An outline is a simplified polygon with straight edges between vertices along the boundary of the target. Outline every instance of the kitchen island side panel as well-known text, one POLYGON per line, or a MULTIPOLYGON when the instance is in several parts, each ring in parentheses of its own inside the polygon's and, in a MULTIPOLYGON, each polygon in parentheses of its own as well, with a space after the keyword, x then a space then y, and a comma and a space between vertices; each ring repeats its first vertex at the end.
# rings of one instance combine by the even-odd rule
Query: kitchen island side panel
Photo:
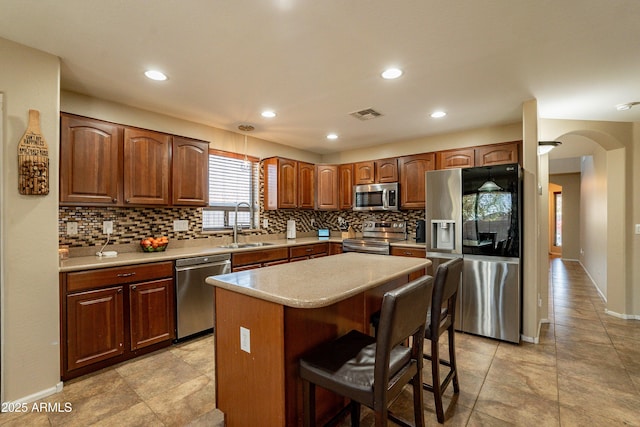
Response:
POLYGON ((215 341, 216 351, 216 406, 225 414, 226 427, 258 425, 285 426, 284 367, 284 306, 216 287, 215 291, 216 317, 215 341), (250 330, 250 353, 240 349, 240 327, 250 330))

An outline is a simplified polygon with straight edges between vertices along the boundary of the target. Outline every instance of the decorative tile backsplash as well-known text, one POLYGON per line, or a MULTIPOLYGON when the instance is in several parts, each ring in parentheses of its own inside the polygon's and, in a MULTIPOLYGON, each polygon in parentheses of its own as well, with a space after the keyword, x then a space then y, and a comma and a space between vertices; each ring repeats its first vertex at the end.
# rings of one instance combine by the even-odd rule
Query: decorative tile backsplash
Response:
MULTIPOLYGON (((102 229, 102 221, 114 221, 114 231, 111 237, 111 244, 124 244, 135 243, 144 237, 153 236, 166 236, 171 240, 207 239, 212 233, 202 233, 202 208, 129 208, 107 207, 59 207, 59 244, 74 247, 87 247, 102 244, 106 241, 102 229), (187 220, 189 224, 189 232, 173 232, 173 220, 187 220), (77 222, 78 235, 66 235, 67 222, 77 222)), ((394 212, 379 212, 365 213, 348 210, 335 211, 291 210, 261 211, 260 225, 263 219, 268 219, 268 227, 260 232, 270 234, 285 234, 287 220, 292 219, 296 221, 297 232, 312 232, 319 228, 328 228, 333 231, 339 231, 338 217, 343 217, 357 232, 361 231, 362 221, 372 218, 379 220, 406 220, 410 238, 415 234, 415 221, 424 218, 424 210, 414 210, 394 212)))

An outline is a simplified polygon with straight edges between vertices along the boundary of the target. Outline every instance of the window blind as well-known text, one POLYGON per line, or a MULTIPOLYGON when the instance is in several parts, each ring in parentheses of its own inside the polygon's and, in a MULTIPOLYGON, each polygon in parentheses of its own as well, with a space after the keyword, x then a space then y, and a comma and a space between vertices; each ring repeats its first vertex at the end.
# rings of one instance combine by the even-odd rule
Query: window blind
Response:
POLYGON ((242 202, 249 203, 254 209, 254 214, 252 219, 249 207, 243 206, 238 207, 238 224, 244 227, 252 226, 256 227, 257 223, 258 177, 258 162, 219 155, 209 154, 209 207, 203 210, 203 230, 210 230, 230 228, 234 225, 236 204, 242 202))

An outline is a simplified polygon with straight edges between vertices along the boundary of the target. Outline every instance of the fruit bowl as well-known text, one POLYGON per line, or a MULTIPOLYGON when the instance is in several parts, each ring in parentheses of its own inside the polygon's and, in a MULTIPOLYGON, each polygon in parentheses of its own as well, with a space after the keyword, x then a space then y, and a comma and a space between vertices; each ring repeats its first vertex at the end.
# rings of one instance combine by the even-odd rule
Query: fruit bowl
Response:
POLYGON ((140 245, 143 252, 160 252, 165 251, 168 245, 168 238, 164 237, 155 238, 149 237, 150 238, 145 238, 141 240, 140 245))

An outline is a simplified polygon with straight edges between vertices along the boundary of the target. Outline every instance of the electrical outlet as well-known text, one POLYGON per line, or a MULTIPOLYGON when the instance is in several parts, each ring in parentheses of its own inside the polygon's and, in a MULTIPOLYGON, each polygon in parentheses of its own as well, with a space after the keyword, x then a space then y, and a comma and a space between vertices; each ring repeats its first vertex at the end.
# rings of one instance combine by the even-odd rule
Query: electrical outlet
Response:
POLYGON ((240 346, 241 350, 247 352, 247 353, 251 353, 250 348, 250 330, 246 328, 242 327, 240 327, 240 346))
POLYGON ((538 294, 538 307, 542 307, 542 299, 539 293, 538 294))
POLYGON ((173 223, 173 231, 175 232, 184 231, 188 231, 189 227, 189 221, 187 220, 174 220, 173 223))
POLYGON ((313 218, 311 218, 310 222, 312 227, 315 226, 315 219, 313 218))
POLYGON ((635 224, 635 234, 640 234, 640 224, 635 224))
POLYGON ((113 232, 113 221, 103 221, 103 234, 112 234, 113 232))
POLYGON ((67 222, 66 227, 66 234, 70 236, 73 235, 77 235, 78 233, 78 223, 76 222, 67 222))
POLYGON ((268 219, 266 218, 263 219, 263 223, 262 225, 264 229, 268 228, 268 219))

